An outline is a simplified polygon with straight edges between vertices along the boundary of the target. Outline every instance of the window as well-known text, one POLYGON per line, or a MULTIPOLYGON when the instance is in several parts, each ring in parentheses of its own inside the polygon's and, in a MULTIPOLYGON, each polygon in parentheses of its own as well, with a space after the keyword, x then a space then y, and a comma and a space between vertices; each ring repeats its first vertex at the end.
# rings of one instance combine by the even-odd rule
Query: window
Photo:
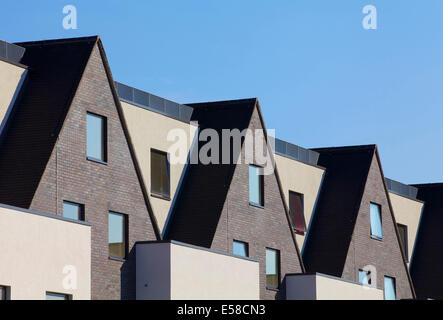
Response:
POLYGON ((58 293, 50 292, 46 292, 46 300, 72 300, 72 296, 67 294, 58 293))
POLYGON ((127 219, 126 215, 113 212, 109 212, 108 230, 109 244, 109 256, 119 258, 125 258, 127 253, 127 219))
POLYGON ((271 288, 276 289, 279 287, 280 277, 280 255, 278 250, 277 250, 266 248, 266 284, 267 288, 271 288))
POLYGON ((103 162, 107 162, 106 155, 106 118, 101 116, 90 113, 87 113, 87 158, 93 160, 98 160, 103 162))
POLYGON ((397 223, 397 227, 399 232, 401 248, 402 248, 405 258, 406 262, 410 261, 409 260, 408 255, 408 244, 407 227, 406 225, 398 224, 397 223))
POLYGON ((263 195, 263 176, 261 173, 261 168, 250 164, 249 169, 249 202, 254 205, 263 206, 264 206, 263 195))
POLYGON ((385 300, 396 300, 396 293, 395 282, 395 278, 386 276, 384 278, 384 296, 385 300))
POLYGON ((248 244, 244 242, 236 241, 234 239, 233 244, 233 254, 236 255, 244 257, 248 257, 248 244))
POLYGON ((370 204, 370 218, 371 232, 371 236, 372 236, 378 239, 382 239, 383 237, 382 227, 381 214, 381 206, 377 204, 371 203, 370 204))
POLYGON ((295 231, 300 234, 304 234, 306 231, 306 224, 304 214, 304 198, 303 194, 298 193, 290 191, 289 192, 289 204, 290 214, 295 231))
POLYGON ((6 286, 0 286, 0 301, 5 300, 9 300, 10 298, 9 296, 10 288, 6 286))
POLYGON ((359 283, 365 285, 371 285, 371 272, 369 271, 361 270, 360 268, 359 273, 359 283))
POLYGON ((84 209, 83 205, 67 201, 63 201, 63 217, 76 220, 84 220, 84 209))
POLYGON ((155 150, 151 150, 151 193, 161 196, 165 198, 170 198, 170 182, 169 163, 167 153, 155 150))

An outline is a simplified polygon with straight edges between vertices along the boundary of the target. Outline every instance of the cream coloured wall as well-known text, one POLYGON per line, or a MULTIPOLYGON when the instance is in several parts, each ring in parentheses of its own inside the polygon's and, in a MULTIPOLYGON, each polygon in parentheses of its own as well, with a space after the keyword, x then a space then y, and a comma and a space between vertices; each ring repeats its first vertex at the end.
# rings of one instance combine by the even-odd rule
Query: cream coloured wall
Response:
POLYGON ((259 273, 259 262, 234 256, 176 242, 160 243, 139 243, 136 248, 137 262, 137 299, 144 299, 201 300, 243 300, 247 299, 258 300, 260 288, 259 273))
POLYGON ((360 284, 352 282, 346 280, 317 273, 318 274, 307 274, 291 275, 287 276, 286 281, 287 299, 290 300, 384 300, 384 293, 382 289, 378 288, 364 286, 360 284))
POLYGON ((12 300, 22 299, 27 300, 36 300, 45 299, 46 291, 68 294, 71 294, 74 300, 83 299, 90 299, 91 279, 91 230, 90 226, 46 216, 26 212, 8 207, 0 206, 0 285, 11 286, 10 294, 12 300), (66 277, 76 275, 67 269, 70 273, 63 274, 65 266, 74 266, 76 270, 77 288, 65 288, 63 282, 66 277))
POLYGON ((21 80, 25 73, 26 69, 22 67, 0 60, 0 124, 1 124, 8 109, 12 101, 16 94, 18 87, 21 82, 21 80))
POLYGON ((423 206, 423 202, 404 197, 394 193, 389 192, 391 202, 396 221, 401 224, 406 225, 408 230, 408 268, 409 266, 409 261, 412 255, 419 224, 423 206))
MULTIPOLYGON (((306 224, 308 228, 320 188, 324 172, 322 168, 306 164, 305 163, 276 154, 275 157, 276 165, 279 175, 282 187, 288 207, 289 209, 289 191, 292 191, 300 193, 304 195, 304 211, 306 224)), ((297 234, 296 237, 297 244, 300 250, 302 250, 306 235, 301 235, 297 234)))
POLYGON ((170 164, 170 200, 161 199, 150 194, 151 184, 150 175, 150 170, 151 148, 166 152, 177 141, 167 141, 168 132, 173 129, 181 129, 186 135, 187 143, 185 147, 186 153, 186 157, 189 150, 197 130, 195 126, 125 102, 121 102, 125 119, 127 123, 128 129, 135 151, 136 156, 139 163, 143 179, 149 195, 151 204, 160 229, 163 230, 169 211, 171 205, 184 168, 184 163, 174 164, 170 164))

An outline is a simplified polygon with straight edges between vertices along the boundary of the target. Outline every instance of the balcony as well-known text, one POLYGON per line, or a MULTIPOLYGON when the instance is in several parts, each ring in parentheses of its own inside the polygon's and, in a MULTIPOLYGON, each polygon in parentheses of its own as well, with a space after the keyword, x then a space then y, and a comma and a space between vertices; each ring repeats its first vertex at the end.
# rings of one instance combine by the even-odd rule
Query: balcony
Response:
POLYGON ((384 293, 382 289, 374 287, 364 286, 361 284, 344 279, 319 273, 312 274, 292 274, 286 276, 286 296, 287 300, 384 300, 384 293))
POLYGON ((259 299, 259 262, 253 259, 240 257, 227 253, 190 245, 174 241, 168 242, 140 242, 136 244, 136 296, 138 300, 193 300, 197 299, 206 300, 255 300, 259 299))
POLYGON ((91 295, 91 226, 87 223, 64 218, 59 216, 42 213, 0 204, 0 285, 8 287, 10 300, 41 300, 46 299, 46 292, 51 292, 64 294, 75 300, 80 299, 90 299, 91 295))

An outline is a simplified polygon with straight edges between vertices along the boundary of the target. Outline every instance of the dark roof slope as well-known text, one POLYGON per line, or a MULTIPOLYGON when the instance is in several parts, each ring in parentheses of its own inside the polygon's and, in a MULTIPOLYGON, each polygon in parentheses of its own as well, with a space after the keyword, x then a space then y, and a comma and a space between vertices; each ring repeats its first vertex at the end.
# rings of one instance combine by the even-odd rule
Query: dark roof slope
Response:
POLYGON ((417 198, 425 202, 410 267, 410 271, 416 292, 418 298, 426 298, 443 299, 443 256, 441 252, 443 248, 443 184, 428 184, 414 185, 418 190, 417 198))
MULTIPOLYGON (((219 152, 220 158, 220 164, 214 164, 204 165, 200 163, 196 164, 189 164, 181 187, 175 201, 176 205, 168 222, 164 237, 166 239, 171 239, 210 248, 235 169, 235 164, 221 164, 221 152, 219 152)), ((194 110, 191 121, 198 121, 200 130, 211 128, 217 131, 221 137, 222 129, 237 129, 242 130, 248 128, 252 113, 256 104, 256 99, 246 99, 230 101, 193 104, 189 104, 194 110)), ((198 151, 202 146, 207 142, 198 142, 198 151)))
POLYGON ((308 272, 320 272, 340 277, 345 263, 349 245, 351 240, 366 181, 376 147, 375 145, 364 146, 329 148, 312 149, 320 153, 318 165, 325 167, 326 171, 317 206, 303 253, 303 261, 308 272))
POLYGON ((25 208, 29 206, 49 158, 70 105, 94 45, 99 37, 82 38, 16 43, 27 50, 20 62, 28 66, 28 75, 20 96, 13 109, 13 113, 8 122, 7 129, 4 133, 0 150, 0 202, 25 208))

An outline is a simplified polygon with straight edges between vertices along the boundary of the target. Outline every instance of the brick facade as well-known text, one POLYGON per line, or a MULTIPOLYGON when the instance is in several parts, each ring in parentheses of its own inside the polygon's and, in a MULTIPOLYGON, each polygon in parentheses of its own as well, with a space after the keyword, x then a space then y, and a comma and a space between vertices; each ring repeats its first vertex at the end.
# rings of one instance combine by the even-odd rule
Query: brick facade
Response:
POLYGON ((376 154, 374 153, 366 183, 351 242, 348 251, 343 271, 342 277, 350 280, 358 282, 358 270, 368 265, 375 266, 377 273, 376 286, 383 288, 385 275, 396 278, 396 285, 397 299, 405 299, 413 297, 410 283, 408 279, 407 270, 403 261, 400 245, 397 238, 394 221, 389 207, 388 200, 383 183, 383 178, 376 154), (371 238, 370 219, 370 204, 372 202, 381 205, 382 215, 382 220, 383 240, 378 240, 371 238))
MULTIPOLYGON (((290 226, 285 212, 284 203, 280 193, 278 183, 275 174, 264 176, 264 208, 255 207, 249 204, 249 178, 248 164, 237 164, 235 170, 212 243, 211 248, 232 253, 233 240, 247 242, 249 246, 249 257, 260 260, 260 299, 284 299, 284 290, 277 291, 266 289, 266 273, 265 252, 266 248, 276 249, 280 251, 281 279, 282 285, 284 281, 284 275, 290 273, 300 273, 302 270, 296 247, 291 232, 290 226)), ((249 128, 253 130, 262 128, 257 108, 254 108, 249 128)))
POLYGON ((148 211, 120 119, 110 87, 99 48, 96 43, 92 53, 54 149, 30 206, 30 209, 61 215, 63 200, 84 204, 85 210, 85 219, 92 224, 92 261, 91 290, 93 299, 135 299, 135 241, 156 240, 155 232, 149 216, 148 211), (104 164, 86 160, 86 112, 91 112, 107 117, 107 137, 108 163, 104 164), (128 215, 129 233, 129 252, 127 261, 110 260, 108 256, 108 211, 114 211, 128 215))

